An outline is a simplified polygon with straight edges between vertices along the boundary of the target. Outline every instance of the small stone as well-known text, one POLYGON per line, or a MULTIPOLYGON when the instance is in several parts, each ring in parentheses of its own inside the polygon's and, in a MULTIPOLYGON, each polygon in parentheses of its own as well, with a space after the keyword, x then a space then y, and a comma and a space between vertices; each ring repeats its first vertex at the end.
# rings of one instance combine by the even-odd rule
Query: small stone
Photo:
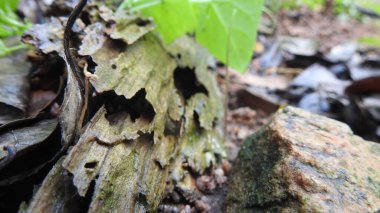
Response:
POLYGON ((228 160, 224 159, 222 161, 222 166, 224 173, 228 175, 231 170, 232 166, 230 162, 228 160))
POLYGON ((191 209, 190 205, 186 205, 184 209, 181 210, 181 213, 191 213, 191 209))
POLYGON ((159 212, 172 213, 178 213, 180 212, 177 206, 172 205, 168 205, 162 204, 161 206, 160 204, 158 208, 159 212))
POLYGON ((196 184, 197 188, 201 191, 205 192, 210 191, 216 188, 216 184, 214 179, 212 177, 205 175, 198 178, 197 177, 196 184))
POLYGON ((219 168, 217 168, 217 170, 216 168, 214 172, 215 176, 224 176, 224 172, 223 169, 219 168))
POLYGON ((195 202, 195 206, 198 211, 203 212, 209 212, 211 210, 211 206, 205 202, 201 201, 202 200, 198 200, 196 201, 195 202))
POLYGON ((214 173, 215 180, 218 185, 222 185, 223 184, 227 181, 227 177, 224 174, 224 173, 223 169, 219 168, 215 170, 214 173))

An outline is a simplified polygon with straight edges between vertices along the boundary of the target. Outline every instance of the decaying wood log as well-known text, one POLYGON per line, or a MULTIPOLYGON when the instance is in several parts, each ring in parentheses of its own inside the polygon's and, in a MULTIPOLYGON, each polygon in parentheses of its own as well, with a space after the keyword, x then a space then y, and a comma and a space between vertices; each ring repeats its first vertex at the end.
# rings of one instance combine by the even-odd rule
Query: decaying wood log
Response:
MULTIPOLYGON (((219 164, 225 156, 222 135, 223 107, 213 71, 213 60, 206 49, 197 44, 192 38, 184 37, 167 47, 152 32, 153 24, 146 19, 142 25, 141 18, 128 15, 122 12, 114 13, 103 5, 95 3, 86 9, 91 23, 84 24, 79 20, 74 27, 74 36, 84 38, 78 47, 81 60, 85 60, 89 65, 88 71, 95 73, 89 75, 89 80, 94 90, 92 97, 99 104, 88 107, 94 115, 83 129, 77 132, 78 108, 83 102, 77 94, 79 89, 69 75, 60 120, 64 144, 75 139, 75 144, 69 149, 68 154, 58 161, 24 210, 28 212, 71 212, 75 211, 100 212, 152 212, 156 210, 162 199, 176 187, 186 194, 194 193, 195 185, 194 174, 201 175, 208 169, 219 164)), ((62 46, 59 40, 63 33, 62 17, 45 24, 36 26, 26 33, 24 41, 35 46, 46 54, 57 52, 64 60, 62 46), (48 40, 45 35, 51 36, 48 40)))

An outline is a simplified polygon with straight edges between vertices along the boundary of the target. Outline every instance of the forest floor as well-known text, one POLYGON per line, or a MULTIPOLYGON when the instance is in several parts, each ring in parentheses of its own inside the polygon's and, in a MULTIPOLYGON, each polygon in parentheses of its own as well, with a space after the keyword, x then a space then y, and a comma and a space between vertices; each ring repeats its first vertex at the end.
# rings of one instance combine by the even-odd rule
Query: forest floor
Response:
MULTIPOLYGON (((221 65, 218 69, 218 82, 223 95, 228 95, 228 107, 226 121, 226 132, 227 160, 223 162, 223 175, 213 175, 198 177, 196 185, 202 192, 202 188, 211 188, 194 202, 185 202, 170 206, 161 205, 161 209, 175 209, 180 212, 222 212, 224 197, 227 191, 228 176, 238 155, 240 149, 245 139, 267 124, 274 112, 282 106, 291 105, 347 123, 355 133, 367 139, 380 142, 380 87, 378 83, 380 79, 380 49, 376 46, 380 31, 379 23, 374 19, 367 18, 363 21, 324 14, 322 11, 315 11, 302 7, 295 10, 281 10, 275 14, 264 14, 249 72, 245 74, 240 74, 232 70, 228 71, 221 65), (227 180, 220 177, 227 174, 227 180)), ((34 101, 49 104, 49 100, 54 99, 54 94, 37 92, 32 94, 34 101)), ((47 87, 56 87, 60 82, 52 82, 53 86, 45 85, 47 87)), ((52 113, 58 113, 56 108, 52 107, 52 113)))
POLYGON ((336 46, 340 44, 357 40, 363 37, 370 37, 379 35, 380 29, 372 20, 368 20, 368 23, 364 23, 355 19, 341 20, 342 18, 325 14, 321 12, 311 10, 305 7, 302 7, 297 10, 288 11, 284 10, 280 11, 277 15, 278 28, 277 35, 285 35, 295 37, 308 38, 314 40, 319 44, 319 48, 322 52, 326 53, 336 46))

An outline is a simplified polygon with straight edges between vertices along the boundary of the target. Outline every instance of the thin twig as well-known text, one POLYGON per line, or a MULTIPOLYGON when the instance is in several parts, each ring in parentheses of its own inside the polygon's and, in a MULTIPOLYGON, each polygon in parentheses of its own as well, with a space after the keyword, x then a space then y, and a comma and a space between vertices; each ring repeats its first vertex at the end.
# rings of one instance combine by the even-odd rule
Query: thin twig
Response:
POLYGON ((87 0, 81 0, 78 4, 74 9, 68 19, 64 32, 64 39, 63 41, 65 56, 70 68, 79 84, 81 90, 83 94, 84 92, 83 90, 85 85, 83 81, 83 74, 80 70, 71 53, 70 48, 70 44, 72 28, 76 20, 79 16, 83 9, 87 3, 87 0))

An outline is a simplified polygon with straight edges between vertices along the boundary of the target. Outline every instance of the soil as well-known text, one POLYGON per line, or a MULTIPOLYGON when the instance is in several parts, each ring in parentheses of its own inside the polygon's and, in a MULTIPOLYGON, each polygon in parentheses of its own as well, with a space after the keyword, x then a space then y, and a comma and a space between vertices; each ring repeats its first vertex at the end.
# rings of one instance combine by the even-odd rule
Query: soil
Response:
POLYGON ((316 40, 320 45, 320 52, 326 52, 336 45, 357 39, 363 37, 369 37, 379 35, 380 31, 378 27, 376 27, 374 22, 362 23, 356 20, 340 20, 334 16, 325 15, 323 12, 313 11, 305 7, 302 7, 295 11, 281 11, 277 14, 278 28, 278 34, 305 38, 310 38, 316 40))

